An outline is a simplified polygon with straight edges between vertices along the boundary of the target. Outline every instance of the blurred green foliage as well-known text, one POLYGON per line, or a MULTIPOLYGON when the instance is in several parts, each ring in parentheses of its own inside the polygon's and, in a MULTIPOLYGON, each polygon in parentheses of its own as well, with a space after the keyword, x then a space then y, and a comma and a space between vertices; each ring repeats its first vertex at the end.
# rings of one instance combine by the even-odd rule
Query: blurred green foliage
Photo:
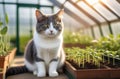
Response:
MULTIPOLYGON (((115 36, 113 35, 108 35, 110 36, 100 38, 98 41, 98 43, 94 46, 98 49, 100 49, 106 51, 104 52, 109 51, 109 53, 112 55, 113 52, 116 53, 117 56, 115 56, 120 58, 120 35, 115 36), (112 53, 110 53, 110 52, 111 52, 112 53)), ((107 54, 107 53, 106 52, 106 54, 107 54)))
MULTIPOLYGON (((20 36, 20 52, 23 53, 24 53, 25 48, 27 44, 29 41, 29 40, 33 39, 28 35, 29 36, 22 36, 24 35, 20 36)), ((11 40, 10 40, 12 44, 13 47, 17 46, 16 45, 16 37, 15 36, 11 36, 11 40)))
POLYGON ((81 33, 77 32, 78 33, 70 32, 65 32, 64 35, 64 43, 73 43, 86 44, 84 45, 88 44, 87 45, 91 44, 92 39, 93 40, 90 36, 86 35, 82 35, 81 33))

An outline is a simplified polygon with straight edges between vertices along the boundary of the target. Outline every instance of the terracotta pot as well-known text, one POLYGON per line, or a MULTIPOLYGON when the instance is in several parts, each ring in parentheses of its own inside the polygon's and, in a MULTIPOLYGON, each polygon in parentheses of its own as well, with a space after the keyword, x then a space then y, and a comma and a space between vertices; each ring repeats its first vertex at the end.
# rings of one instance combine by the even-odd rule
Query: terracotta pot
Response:
POLYGON ((0 72, 0 79, 3 79, 3 74, 4 73, 0 72))
POLYGON ((65 64, 65 73, 68 75, 69 79, 117 79, 115 78, 120 79, 120 74, 119 76, 120 72, 120 69, 113 69, 108 67, 107 69, 107 67, 104 69, 80 69, 78 70, 72 66, 69 62, 66 61, 65 64))

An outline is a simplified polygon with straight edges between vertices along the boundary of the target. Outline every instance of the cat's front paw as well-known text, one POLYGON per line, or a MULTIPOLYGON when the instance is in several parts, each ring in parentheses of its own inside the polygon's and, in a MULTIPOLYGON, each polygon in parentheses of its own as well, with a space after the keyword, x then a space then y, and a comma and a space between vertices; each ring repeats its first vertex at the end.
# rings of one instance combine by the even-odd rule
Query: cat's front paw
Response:
POLYGON ((39 72, 38 74, 37 72, 37 77, 45 77, 46 75, 46 73, 44 72, 39 72))
POLYGON ((49 72, 49 76, 51 77, 55 77, 59 75, 58 72, 54 71, 55 72, 49 72))
POLYGON ((36 75, 37 75, 37 71, 33 71, 33 74, 36 75))

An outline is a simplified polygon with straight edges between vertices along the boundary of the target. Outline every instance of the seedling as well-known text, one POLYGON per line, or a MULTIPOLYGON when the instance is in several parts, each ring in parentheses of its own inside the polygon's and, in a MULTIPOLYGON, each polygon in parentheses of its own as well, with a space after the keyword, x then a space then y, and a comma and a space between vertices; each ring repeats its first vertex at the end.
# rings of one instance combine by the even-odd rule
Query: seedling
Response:
POLYGON ((8 50, 10 46, 10 42, 9 37, 7 34, 8 28, 7 26, 9 21, 8 22, 8 17, 6 13, 5 18, 5 20, 6 24, 7 25, 3 26, 4 25, 2 21, 0 19, 0 56, 2 56, 6 55, 8 50))

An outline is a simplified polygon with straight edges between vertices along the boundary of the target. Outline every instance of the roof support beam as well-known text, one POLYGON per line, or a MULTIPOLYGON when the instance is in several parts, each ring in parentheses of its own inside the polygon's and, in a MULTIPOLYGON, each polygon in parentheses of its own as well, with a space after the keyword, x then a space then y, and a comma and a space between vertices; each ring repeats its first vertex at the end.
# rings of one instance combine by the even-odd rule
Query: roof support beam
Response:
POLYGON ((119 3, 120 3, 120 0, 115 0, 119 3))
POLYGON ((93 20, 95 23, 99 25, 100 23, 97 19, 88 13, 83 9, 71 0, 67 0, 73 5, 75 6, 73 7, 75 7, 79 10, 83 12, 86 16, 93 20))
MULTIPOLYGON (((78 22, 79 22, 86 26, 86 27, 91 26, 90 24, 85 21, 73 12, 68 9, 69 8, 64 7, 64 9, 65 13, 66 13, 73 18, 78 22)), ((56 6, 60 8, 61 8, 61 5, 63 5, 56 0, 48 0, 50 1, 56 6)))
POLYGON ((54 6, 44 5, 35 4, 27 3, 16 3, 4 2, 0 2, 0 4, 4 4, 17 5, 26 7, 30 6, 28 7, 37 7, 35 6, 42 7, 52 7, 54 6))
MULTIPOLYGON (((95 18, 88 13, 83 9, 76 4, 70 0, 68 0, 71 4, 75 6, 77 9, 81 11, 87 16, 91 19, 98 25, 101 36, 103 36, 103 33, 100 22, 95 18)), ((92 32, 93 37, 94 37, 94 33, 93 35, 94 32, 92 32)), ((92 31, 93 31, 93 30, 92 29, 92 31)))
POLYGON ((91 8, 103 18, 104 18, 106 22, 110 22, 101 14, 92 6, 85 0, 82 0, 91 8))
POLYGON ((112 10, 103 2, 101 1, 99 2, 108 10, 113 14, 119 19, 120 19, 120 17, 112 10))

